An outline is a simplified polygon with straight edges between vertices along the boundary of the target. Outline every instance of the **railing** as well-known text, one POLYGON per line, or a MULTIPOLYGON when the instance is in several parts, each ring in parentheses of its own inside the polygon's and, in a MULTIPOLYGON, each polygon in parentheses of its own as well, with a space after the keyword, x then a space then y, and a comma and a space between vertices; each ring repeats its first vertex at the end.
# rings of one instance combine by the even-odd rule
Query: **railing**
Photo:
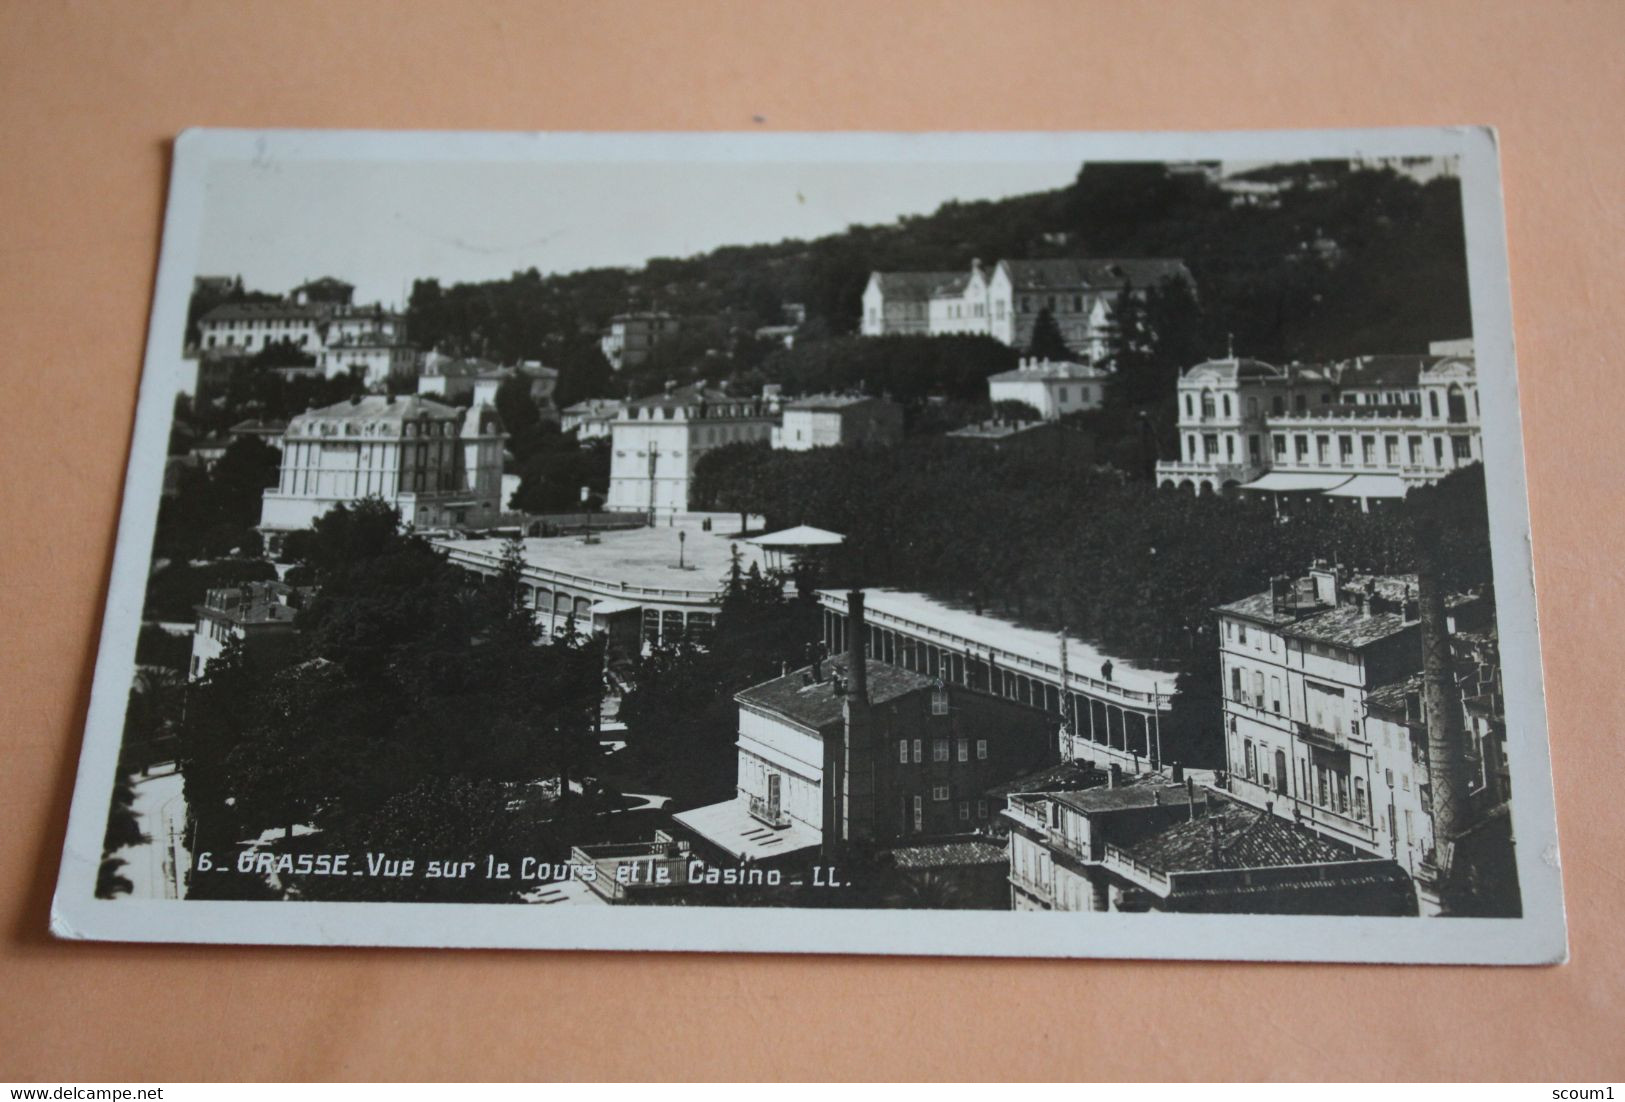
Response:
POLYGON ((790 818, 782 807, 771 805, 768 800, 758 796, 750 796, 748 800, 748 812, 754 818, 776 829, 782 829, 790 826, 790 818))
POLYGON ((1047 816, 1047 804, 1012 796, 1008 801, 1007 814, 1023 824, 1042 831, 1048 829, 1047 816))
POLYGON ((1331 749, 1347 749, 1349 736, 1340 731, 1321 728, 1300 720, 1293 720, 1294 733, 1303 740, 1331 749))
POLYGON ((1051 828, 1047 835, 1047 841, 1050 848, 1068 855, 1081 862, 1093 862, 1098 859, 1089 852, 1081 841, 1069 836, 1059 829, 1051 828))
POLYGON ((1169 889, 1170 878, 1167 872, 1155 868, 1140 861, 1122 849, 1107 843, 1103 847, 1100 863, 1104 867, 1142 884, 1149 882, 1151 889, 1165 895, 1169 889))
POLYGON ((1335 831, 1345 839, 1367 846, 1375 845, 1376 828, 1367 821, 1280 791, 1276 789, 1234 774, 1227 774, 1220 786, 1225 791, 1256 807, 1273 806, 1277 815, 1284 809, 1293 813, 1298 820, 1335 831))
MULTIPOLYGON (((1055 685, 1068 691, 1086 688, 1099 695, 1113 698, 1118 703, 1133 703, 1150 706, 1147 710, 1161 712, 1171 708, 1172 694, 1129 689, 1113 682, 1068 670, 1064 687, 1061 683, 1059 665, 988 645, 954 633, 925 625, 870 608, 866 612, 868 624, 875 627, 889 626, 919 640, 951 644, 951 650, 979 661, 991 657, 998 666, 1020 672, 1039 672, 1052 676, 1055 685)), ((849 613, 844 595, 825 592, 820 598, 824 605, 844 615, 849 613)))

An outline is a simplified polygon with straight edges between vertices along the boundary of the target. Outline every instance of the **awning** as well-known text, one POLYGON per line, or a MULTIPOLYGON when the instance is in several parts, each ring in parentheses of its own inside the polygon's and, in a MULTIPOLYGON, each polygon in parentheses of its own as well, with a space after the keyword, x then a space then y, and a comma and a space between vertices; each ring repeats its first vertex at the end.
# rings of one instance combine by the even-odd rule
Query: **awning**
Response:
POLYGON ((787 828, 773 828, 750 814, 746 797, 740 796, 732 800, 675 814, 674 820, 735 857, 766 860, 818 846, 822 843, 819 833, 792 818, 787 828))
POLYGON ((1328 496, 1365 499, 1403 499, 1406 494, 1406 487, 1399 477, 1391 475, 1362 474, 1354 476, 1345 484, 1327 492, 1328 496))
POLYGON ((633 602, 619 599, 605 599, 594 604, 590 610, 593 615, 609 615, 640 610, 641 606, 633 602))
POLYGON ((1322 492, 1329 491, 1349 481, 1351 477, 1345 474, 1328 474, 1281 472, 1271 472, 1254 481, 1241 486, 1242 490, 1280 493, 1293 492, 1322 492))
POLYGON ((745 541, 757 546, 767 548, 791 548, 839 545, 843 543, 845 537, 840 534, 806 525, 800 525, 789 529, 764 535, 745 541))

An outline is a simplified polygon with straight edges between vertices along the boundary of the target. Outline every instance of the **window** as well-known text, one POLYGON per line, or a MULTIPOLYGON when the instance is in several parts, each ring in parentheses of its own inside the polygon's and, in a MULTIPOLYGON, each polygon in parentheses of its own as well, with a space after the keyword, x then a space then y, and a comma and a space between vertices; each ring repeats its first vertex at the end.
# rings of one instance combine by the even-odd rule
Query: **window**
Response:
POLYGON ((1058 388, 1058 399, 1060 403, 1065 403, 1069 401, 1069 389, 1063 386, 1058 388))
POLYGON ((1217 458, 1218 452, 1218 438, 1217 434, 1205 434, 1203 438, 1203 452, 1204 458, 1217 458))
POLYGON ((984 819, 988 817, 987 801, 983 799, 976 800, 977 818, 984 819))
POLYGON ((1259 413, 1259 405, 1257 397, 1249 397, 1247 400, 1247 416, 1250 418, 1256 418, 1259 413))
POLYGON ((1352 462, 1353 454, 1353 438, 1349 435, 1340 435, 1338 438, 1340 460, 1345 463, 1352 462))
POLYGON ((1372 465, 1375 460, 1375 438, 1371 436, 1361 436, 1361 447, 1362 463, 1365 465, 1372 465))
POLYGON ((958 762, 963 763, 969 761, 969 741, 966 739, 958 739, 956 749, 958 762))
POLYGON ((1414 465, 1418 465, 1422 463, 1422 437, 1418 436, 1410 436, 1408 440, 1409 462, 1414 465))
POLYGON ((1286 442, 1286 438, 1284 434, 1275 434, 1273 437, 1273 447, 1274 455, 1277 460, 1284 460, 1287 454, 1286 442))
POLYGON ((988 756, 988 745, 987 740, 977 740, 976 745, 976 756, 977 760, 986 760, 988 756))
POLYGON ((1187 417, 1194 417, 1194 403, 1191 395, 1188 392, 1184 397, 1184 403, 1185 413, 1187 417))
POLYGON ((899 751, 899 764, 908 764, 910 760, 909 753, 909 745, 907 739, 899 741, 898 745, 899 751))
POLYGON ((1294 436, 1294 446, 1296 458, 1300 461, 1307 462, 1309 458, 1309 444, 1307 435, 1299 434, 1294 436))
POLYGON ((916 794, 913 798, 913 829, 916 833, 923 830, 923 798, 916 794))
POLYGON ((1239 667, 1231 667, 1231 687, 1233 700, 1241 701, 1245 701, 1245 693, 1242 682, 1243 672, 1239 667))
POLYGON ((923 760, 923 740, 917 738, 913 740, 913 761, 920 764, 923 760))
POLYGON ((1270 679, 1270 695, 1272 711, 1277 714, 1281 713, 1281 682, 1279 677, 1273 676, 1270 679))
POLYGON ((1204 389, 1201 394, 1202 418, 1207 419, 1214 417, 1214 396, 1212 391, 1204 389))
POLYGON ((1246 624, 1238 622, 1237 626, 1238 634, 1238 642, 1243 645, 1247 643, 1246 624))
POLYGON ((1285 411, 1284 400, 1282 396, 1278 395, 1273 395, 1271 403, 1272 414, 1276 416, 1282 415, 1285 411))
POLYGON ((1294 409, 1299 412, 1306 412, 1307 408, 1307 396, 1301 393, 1294 396, 1294 409))
POLYGON ((947 739, 935 739, 933 742, 933 762, 945 762, 949 760, 949 744, 947 739))
POLYGON ((1363 781, 1359 778, 1355 778, 1353 782, 1355 816, 1364 822, 1367 818, 1366 796, 1363 781))
POLYGON ((1386 464, 1393 467, 1399 463, 1399 438, 1395 436, 1386 436, 1384 439, 1386 464))
POLYGON ((1222 402, 1223 413, 1226 418, 1232 416, 1232 405, 1230 395, 1226 394, 1222 396, 1222 402))
POLYGON ((949 800, 950 796, 949 787, 945 785, 933 786, 932 793, 933 802, 945 802, 949 800))
POLYGON ((1471 445, 1470 438, 1464 434, 1451 437, 1453 457, 1459 461, 1471 459, 1471 445))
POLYGON ((969 820, 971 816, 970 811, 970 805, 968 801, 960 801, 958 807, 958 816, 960 820, 969 820))
POLYGON ((1246 739, 1244 743, 1244 761, 1246 778, 1251 781, 1257 779, 1257 766, 1255 746, 1252 740, 1246 739))
POLYGON ((1264 674, 1260 671, 1254 671, 1253 676, 1253 694, 1255 707, 1263 710, 1264 704, 1264 674))
POLYGON ((1442 465, 1443 461, 1443 443, 1442 438, 1435 436, 1433 440, 1436 465, 1442 465))

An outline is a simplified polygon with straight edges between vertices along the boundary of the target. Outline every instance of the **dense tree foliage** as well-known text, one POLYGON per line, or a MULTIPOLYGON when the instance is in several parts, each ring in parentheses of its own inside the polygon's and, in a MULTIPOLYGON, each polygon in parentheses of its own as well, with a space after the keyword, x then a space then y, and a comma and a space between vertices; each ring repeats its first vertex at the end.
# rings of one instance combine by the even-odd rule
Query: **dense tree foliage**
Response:
POLYGON ((1390 171, 1356 170, 1341 162, 1316 162, 1268 170, 1280 191, 1263 203, 1242 203, 1199 174, 1169 171, 1163 164, 1086 164, 1069 188, 997 201, 946 203, 935 212, 877 226, 859 226, 813 241, 727 247, 685 259, 654 259, 639 269, 596 269, 543 276, 533 268, 502 281, 448 287, 420 280, 408 310, 412 333, 426 344, 510 359, 529 357, 555 363, 560 343, 589 341, 618 311, 659 307, 685 319, 682 337, 643 369, 630 369, 624 384, 646 393, 668 378, 749 376, 771 354, 742 335, 778 321, 780 302, 801 302, 809 312, 797 346, 855 330, 863 287, 872 270, 944 270, 1013 257, 1178 257, 1185 261, 1195 280, 1195 298, 1146 305, 1147 327, 1161 346, 1162 371, 1224 353, 1231 340, 1240 353, 1276 361, 1425 350, 1428 341, 1470 332, 1458 181, 1444 177, 1422 185, 1390 171))
POLYGON ((206 469, 199 465, 180 468, 174 493, 160 500, 153 553, 160 558, 187 559, 222 556, 237 551, 258 552, 261 540, 257 532, 263 491, 277 484, 282 453, 259 438, 249 436, 233 441, 212 468, 206 469))
MULTIPOLYGON (((569 806, 571 785, 599 752, 594 730, 602 686, 600 649, 577 639, 542 640, 520 594, 517 560, 510 555, 500 575, 478 587, 422 539, 402 530, 394 510, 375 500, 336 508, 319 520, 300 548, 321 590, 299 617, 304 660, 282 669, 266 669, 240 647, 230 645, 192 692, 181 737, 187 800, 206 849, 306 824, 321 832, 324 853, 389 845, 402 854, 452 856, 515 852, 512 809, 569 806), (455 842, 456 852, 435 851, 455 842)), ((306 898, 433 898, 435 888, 421 880, 297 877, 283 885, 306 898)), ((459 898, 509 897, 525 885, 481 882, 445 888, 459 898)))
POLYGON ((724 799, 733 793, 737 776, 735 738, 738 708, 732 696, 742 689, 778 676, 785 665, 796 668, 806 664, 820 629, 816 596, 804 578, 790 599, 784 595, 789 580, 776 574, 763 575, 754 565, 746 572, 735 563, 723 590, 714 631, 704 643, 686 639, 668 642, 636 662, 635 688, 623 701, 618 715, 628 726, 628 746, 616 766, 641 777, 658 778, 662 792, 671 796, 675 810, 724 799))
MULTIPOLYGON (((1211 656, 1210 611, 1215 605, 1260 591, 1274 573, 1299 573, 1310 560, 1324 557, 1374 571, 1409 571, 1416 561, 1411 516, 1403 510, 1366 514, 1318 501, 1282 519, 1265 499, 1193 497, 1076 462, 1066 449, 1080 447, 1059 426, 1033 446, 993 450, 964 442, 919 437, 891 450, 846 448, 787 453, 748 445, 717 449, 700 462, 694 493, 715 508, 763 514, 770 529, 804 523, 846 533, 845 566, 853 581, 923 590, 973 608, 1009 614, 1046 628, 1066 625, 1117 655, 1177 667, 1211 656)), ((1456 586, 1488 582, 1487 527, 1481 474, 1471 467, 1426 492, 1437 514, 1451 516, 1436 534, 1453 545, 1439 560, 1452 562, 1456 586)))

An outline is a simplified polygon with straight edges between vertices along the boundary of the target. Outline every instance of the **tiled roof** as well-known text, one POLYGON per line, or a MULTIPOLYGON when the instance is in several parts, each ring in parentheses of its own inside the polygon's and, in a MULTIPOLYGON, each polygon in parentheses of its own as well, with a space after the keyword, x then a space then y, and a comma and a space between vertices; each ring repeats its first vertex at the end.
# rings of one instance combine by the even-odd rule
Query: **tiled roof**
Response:
POLYGON ((1044 793, 1077 790, 1101 786, 1106 783, 1107 774, 1103 771, 1086 767, 1079 761, 1068 760, 987 789, 986 794, 992 797, 1003 797, 1016 794, 1044 793))
POLYGON ((416 395, 411 395, 392 398, 378 395, 371 395, 304 412, 294 417, 290 427, 311 422, 339 422, 389 420, 405 420, 425 417, 435 420, 459 420, 463 411, 416 395))
POLYGON ((1212 373, 1222 379, 1287 379, 1289 374, 1287 370, 1256 359, 1231 357, 1231 358, 1204 361, 1187 370, 1184 374, 1189 375, 1196 372, 1212 373))
POLYGON ((1300 620, 1282 629, 1282 635, 1352 649, 1358 649, 1386 639, 1414 626, 1416 621, 1408 621, 1398 612, 1365 612, 1357 605, 1349 604, 1300 620))
POLYGON ((1209 795, 1205 813, 1173 824, 1121 847, 1137 860, 1162 872, 1179 872, 1289 866, 1358 859, 1355 851, 1269 813, 1218 795, 1209 795))
POLYGON ((1421 672, 1416 672, 1403 679, 1373 689, 1366 694, 1365 700, 1367 711, 1377 711, 1403 718, 1406 712, 1406 700, 1408 696, 1422 692, 1423 676, 1421 672))
POLYGON ((1330 370, 1339 385, 1344 388, 1415 388, 1423 369, 1439 361, 1443 357, 1423 355, 1384 355, 1361 356, 1332 365, 1330 370))
POLYGON ((722 389, 710 387, 703 383, 695 383, 637 399, 628 403, 629 408, 644 408, 683 407, 696 404, 702 401, 709 403, 748 403, 755 400, 731 396, 722 389))
POLYGON ((881 272, 877 271, 872 274, 884 295, 889 298, 926 300, 940 287, 964 277, 957 271, 881 272))
POLYGON ((1069 290, 1082 289, 1097 290, 1118 289, 1131 284, 1138 289, 1146 289, 1169 278, 1191 279, 1183 260, 1171 258, 1113 258, 1091 259, 1062 258, 1031 260, 1005 260, 1000 263, 1007 269, 1013 287, 1019 291, 1069 290))
MULTIPOLYGON (((846 696, 835 692, 831 674, 840 673, 850 690, 850 680, 846 675, 849 660, 842 656, 824 662, 824 680, 810 684, 804 684, 803 675, 810 667, 794 671, 782 677, 746 689, 735 695, 736 702, 782 716, 802 726, 818 731, 842 721, 846 696)), ((888 703, 912 693, 932 688, 935 683, 930 677, 870 659, 867 663, 868 697, 871 706, 888 703)))
POLYGON ((275 302, 249 302, 223 303, 208 311, 200 320, 200 324, 241 320, 266 320, 285 319, 304 320, 313 322, 326 320, 330 312, 330 307, 322 304, 299 305, 279 301, 275 302))
POLYGON ((977 839, 966 839, 900 847, 891 850, 894 866, 900 869, 920 869, 969 866, 974 865, 1006 865, 1009 859, 1004 846, 992 841, 977 839))

